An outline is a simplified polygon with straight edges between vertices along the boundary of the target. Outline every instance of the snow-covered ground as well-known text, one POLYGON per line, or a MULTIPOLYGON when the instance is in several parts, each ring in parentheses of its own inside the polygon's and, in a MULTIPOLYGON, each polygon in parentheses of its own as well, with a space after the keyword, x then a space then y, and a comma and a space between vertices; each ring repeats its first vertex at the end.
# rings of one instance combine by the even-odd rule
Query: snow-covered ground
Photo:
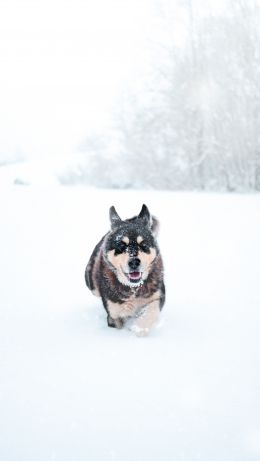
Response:
POLYGON ((260 252, 260 196, 246 195, 183 194, 162 192, 114 191, 64 187, 53 184, 48 187, 38 186, 6 185, 1 184, 0 196, 0 460, 5 461, 220 461, 260 461, 260 291, 259 274, 260 252), (107 328, 105 315, 100 302, 85 288, 84 277, 85 265, 96 241, 108 230, 108 209, 113 203, 122 217, 129 217, 140 210, 143 202, 161 219, 160 247, 165 260, 167 299, 162 324, 147 338, 137 338, 130 333, 107 328))

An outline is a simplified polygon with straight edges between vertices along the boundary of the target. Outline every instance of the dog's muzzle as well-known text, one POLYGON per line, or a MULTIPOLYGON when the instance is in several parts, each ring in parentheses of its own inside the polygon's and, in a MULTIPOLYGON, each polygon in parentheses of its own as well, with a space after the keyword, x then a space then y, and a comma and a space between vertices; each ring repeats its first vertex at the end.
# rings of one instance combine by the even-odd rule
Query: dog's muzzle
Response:
POLYGON ((141 281, 142 277, 142 273, 140 270, 140 266, 141 262, 139 258, 133 258, 129 260, 128 264, 129 268, 129 272, 127 274, 128 278, 131 283, 138 283, 141 281))
POLYGON ((139 258, 134 258, 129 260, 128 265, 131 273, 131 271, 133 271, 137 270, 139 267, 141 262, 139 258))

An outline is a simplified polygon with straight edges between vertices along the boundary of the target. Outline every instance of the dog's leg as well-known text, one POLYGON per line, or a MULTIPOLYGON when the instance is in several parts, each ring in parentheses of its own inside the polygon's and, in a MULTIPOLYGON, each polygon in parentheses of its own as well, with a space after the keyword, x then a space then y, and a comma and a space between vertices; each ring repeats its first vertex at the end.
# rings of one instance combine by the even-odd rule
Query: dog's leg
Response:
POLYGON ((160 300, 154 300, 143 308, 139 315, 131 322, 130 329, 133 332, 138 336, 144 336, 148 335, 151 329, 157 322, 159 318, 160 310, 160 300))
POLYGON ((119 318, 115 319, 113 319, 109 314, 107 317, 107 323, 109 327, 116 328, 120 329, 123 328, 124 324, 123 320, 119 318))
POLYGON ((108 326, 114 327, 119 329, 123 328, 127 319, 131 316, 132 312, 129 312, 129 309, 127 303, 116 303, 109 300, 106 301, 106 308, 108 315, 108 326))

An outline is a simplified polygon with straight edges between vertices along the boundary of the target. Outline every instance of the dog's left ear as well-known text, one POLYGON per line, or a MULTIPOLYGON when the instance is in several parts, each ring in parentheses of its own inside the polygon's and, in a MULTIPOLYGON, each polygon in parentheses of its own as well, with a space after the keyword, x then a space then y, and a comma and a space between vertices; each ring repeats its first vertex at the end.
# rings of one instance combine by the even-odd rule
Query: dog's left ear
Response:
POLYGON ((117 212, 116 211, 114 206, 111 206, 109 210, 109 214, 111 225, 112 230, 119 226, 119 225, 122 221, 117 212))
POLYGON ((151 227, 151 216, 147 206, 144 203, 141 210, 141 211, 138 216, 138 218, 142 219, 145 223, 147 226, 151 227))

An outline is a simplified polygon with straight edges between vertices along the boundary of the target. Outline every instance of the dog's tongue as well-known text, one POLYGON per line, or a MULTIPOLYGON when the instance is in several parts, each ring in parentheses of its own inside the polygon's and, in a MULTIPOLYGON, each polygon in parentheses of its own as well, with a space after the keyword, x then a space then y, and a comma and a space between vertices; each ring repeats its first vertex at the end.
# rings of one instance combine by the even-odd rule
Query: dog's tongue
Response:
POLYGON ((139 272, 131 272, 129 275, 131 279, 136 280, 140 279, 141 275, 141 273, 139 272))

